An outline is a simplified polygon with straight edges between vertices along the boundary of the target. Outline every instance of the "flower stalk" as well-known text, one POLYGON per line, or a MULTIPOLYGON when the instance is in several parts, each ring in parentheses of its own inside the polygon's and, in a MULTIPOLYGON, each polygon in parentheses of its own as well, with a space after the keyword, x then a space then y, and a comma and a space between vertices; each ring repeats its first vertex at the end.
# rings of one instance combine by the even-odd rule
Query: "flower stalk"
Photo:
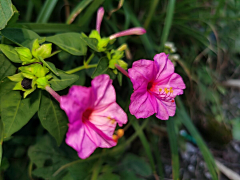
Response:
POLYGON ((61 96, 54 91, 51 87, 47 85, 45 88, 47 92, 49 92, 60 104, 60 100, 61 96))

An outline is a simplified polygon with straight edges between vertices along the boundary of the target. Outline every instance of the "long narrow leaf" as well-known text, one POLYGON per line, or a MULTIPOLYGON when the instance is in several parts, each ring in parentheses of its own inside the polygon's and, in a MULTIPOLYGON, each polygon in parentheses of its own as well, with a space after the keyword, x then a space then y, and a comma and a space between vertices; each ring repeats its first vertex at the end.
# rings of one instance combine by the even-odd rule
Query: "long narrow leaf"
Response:
POLYGON ((36 22, 39 23, 45 23, 49 20, 50 16, 51 15, 54 8, 58 0, 46 0, 43 7, 42 8, 40 13, 38 17, 36 22))
POLYGON ((175 120, 174 118, 170 118, 167 122, 166 120, 167 128, 167 130, 170 144, 171 150, 172 163, 173 171, 173 178, 174 180, 178 180, 179 178, 179 159, 178 150, 177 139, 177 135, 175 131, 175 126, 174 124, 175 120))

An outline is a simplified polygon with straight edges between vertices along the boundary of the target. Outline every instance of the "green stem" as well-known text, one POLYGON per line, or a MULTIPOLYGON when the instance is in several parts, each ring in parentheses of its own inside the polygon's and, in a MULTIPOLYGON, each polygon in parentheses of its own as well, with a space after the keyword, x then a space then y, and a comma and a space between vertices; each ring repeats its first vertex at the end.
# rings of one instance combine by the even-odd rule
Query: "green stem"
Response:
POLYGON ((65 73, 70 74, 72 74, 84 69, 94 68, 97 67, 97 64, 89 64, 91 65, 86 65, 80 66, 71 70, 65 72, 65 73))
POLYGON ((86 62, 83 63, 86 65, 88 65, 91 61, 93 58, 95 54, 93 52, 89 58, 88 58, 86 62))
MULTIPOLYGON (((101 156, 97 162, 97 163, 94 164, 93 173, 91 179, 92 180, 97 180, 98 178, 99 173, 101 169, 103 163, 102 156, 101 156)), ((104 148, 102 151, 102 155, 104 152, 104 148)))
MULTIPOLYGON (((142 130, 139 134, 139 137, 142 143, 147 155, 151 165, 153 172, 156 173, 154 160, 152 155, 150 146, 147 139, 146 138, 142 130)), ((136 132, 139 128, 140 130, 140 127, 137 120, 135 119, 131 121, 133 126, 136 132)))
POLYGON ((159 0, 153 0, 153 2, 151 4, 150 10, 148 11, 148 15, 146 21, 145 19, 144 28, 147 29, 152 19, 153 15, 154 14, 156 9, 159 2, 159 0))
MULTIPOLYGON (((69 167, 75 164, 80 163, 86 162, 91 160, 96 159, 102 156, 113 155, 126 148, 126 146, 130 145, 132 141, 134 141, 137 137, 142 131, 145 128, 149 121, 149 118, 148 118, 146 119, 145 119, 141 127, 138 129, 136 131, 125 143, 116 147, 110 151, 106 151, 102 153, 95 155, 92 156, 87 159, 82 160, 82 159, 77 160, 66 164, 60 167, 53 175, 53 177, 57 176, 60 172, 68 167, 69 167)), ((131 118, 132 119, 134 118, 136 121, 136 117, 135 119, 133 115, 131 118)), ((133 120, 130 120, 130 124, 132 121, 133 120)))

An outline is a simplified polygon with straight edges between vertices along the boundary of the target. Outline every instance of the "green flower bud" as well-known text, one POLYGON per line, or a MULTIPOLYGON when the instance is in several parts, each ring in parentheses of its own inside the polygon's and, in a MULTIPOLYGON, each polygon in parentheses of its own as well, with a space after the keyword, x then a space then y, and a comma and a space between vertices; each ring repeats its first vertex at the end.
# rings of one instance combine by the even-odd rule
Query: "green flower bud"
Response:
POLYGON ((115 59, 111 59, 109 62, 109 68, 113 69, 117 68, 115 66, 116 63, 117 65, 117 60, 115 59))
POLYGON ((125 61, 121 60, 118 60, 117 62, 119 66, 126 70, 128 66, 128 65, 125 61))
POLYGON ((42 45, 37 49, 36 50, 37 57, 36 58, 39 56, 43 58, 44 59, 50 57, 51 57, 52 45, 51 43, 47 43, 49 44, 44 44, 42 45))
POLYGON ((101 38, 101 37, 97 30, 92 30, 89 36, 89 38, 94 38, 98 40, 98 43, 97 48, 100 52, 105 51, 108 44, 110 40, 109 38, 101 38))
POLYGON ((97 30, 92 30, 90 34, 89 33, 89 38, 94 38, 98 40, 101 40, 101 37, 97 30))
POLYGON ((46 89, 44 88, 48 85, 50 85, 47 78, 45 77, 40 77, 42 78, 38 78, 36 81, 37 87, 42 89, 46 89))

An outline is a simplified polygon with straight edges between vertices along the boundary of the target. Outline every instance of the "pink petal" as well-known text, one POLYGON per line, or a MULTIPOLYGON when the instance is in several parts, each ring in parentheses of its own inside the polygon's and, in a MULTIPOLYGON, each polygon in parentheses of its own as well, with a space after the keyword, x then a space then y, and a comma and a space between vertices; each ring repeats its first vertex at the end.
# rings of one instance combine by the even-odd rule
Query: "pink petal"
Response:
POLYGON ((101 24, 104 14, 104 8, 102 7, 101 6, 98 10, 97 14, 96 29, 100 35, 100 28, 101 24))
POLYGON ((116 96, 114 87, 112 85, 112 81, 108 75, 104 74, 103 74, 94 78, 91 83, 92 87, 92 90, 95 98, 94 107, 99 106, 103 106, 109 104, 110 104, 116 101, 116 96))
POLYGON ((159 81, 164 79, 173 73, 174 73, 174 66, 172 62, 168 59, 168 55, 165 54, 165 53, 161 53, 154 56, 154 61, 158 67, 158 72, 156 76, 156 80, 159 81))
POLYGON ((91 88, 84 87, 80 86, 72 86, 69 90, 69 91, 68 95, 64 96, 61 96, 60 102, 60 106, 66 113, 68 117, 70 123, 72 123, 78 120, 82 121, 82 114, 85 110, 87 106, 88 107, 92 106, 93 102, 91 93, 91 88))
POLYGON ((147 90, 140 90, 134 91, 132 95, 131 96, 131 102, 129 107, 130 113, 134 115, 137 119, 142 118, 146 118, 156 113, 156 101, 154 96, 146 91, 147 90))
POLYGON ((169 116, 174 116, 176 110, 176 106, 175 102, 169 101, 164 101, 159 99, 155 99, 157 100, 158 107, 156 117, 162 120, 168 120, 169 118, 169 116))
MULTIPOLYGON (((99 125, 101 126, 106 125, 106 127, 111 127, 112 122, 113 118, 119 125, 120 126, 127 123, 127 116, 125 112, 122 109, 117 103, 112 103, 107 106, 96 109, 95 107, 94 111, 91 116, 91 121, 95 126, 99 127, 99 125)), ((112 133, 111 135, 113 135, 112 133)))
POLYGON ((134 27, 136 28, 131 28, 127 30, 119 32, 110 36, 109 39, 111 40, 116 38, 119 37, 131 35, 141 35, 146 33, 146 30, 144 28, 138 27, 134 27))
POLYGON ((143 86, 147 88, 148 83, 153 80, 154 80, 156 72, 156 68, 154 62, 155 61, 147 60, 138 60, 140 61, 135 61, 130 69, 128 70, 130 79, 132 81, 134 90, 136 90, 140 87, 144 87, 143 86))

